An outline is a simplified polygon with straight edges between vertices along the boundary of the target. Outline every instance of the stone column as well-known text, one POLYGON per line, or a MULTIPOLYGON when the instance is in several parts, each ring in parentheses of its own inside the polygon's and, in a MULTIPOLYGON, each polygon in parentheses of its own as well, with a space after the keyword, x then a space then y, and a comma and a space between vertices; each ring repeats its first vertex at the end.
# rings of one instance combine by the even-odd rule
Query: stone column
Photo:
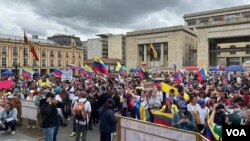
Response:
POLYGON ((164 44, 162 42, 160 47, 161 47, 160 61, 160 66, 163 66, 164 64, 164 44))
POLYGON ((145 62, 148 66, 147 59, 147 45, 144 45, 144 64, 145 62))

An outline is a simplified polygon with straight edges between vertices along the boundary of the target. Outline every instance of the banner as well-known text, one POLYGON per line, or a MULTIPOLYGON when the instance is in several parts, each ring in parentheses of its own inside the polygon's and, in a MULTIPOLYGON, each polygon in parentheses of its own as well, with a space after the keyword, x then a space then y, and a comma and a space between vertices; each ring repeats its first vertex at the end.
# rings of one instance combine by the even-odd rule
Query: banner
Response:
POLYGON ((35 101, 21 100, 21 106, 22 116, 20 117, 29 119, 33 120, 37 120, 37 107, 34 102, 35 101))
POLYGON ((73 78, 73 71, 71 70, 62 70, 62 75, 61 80, 63 81, 67 80, 71 81, 73 78))

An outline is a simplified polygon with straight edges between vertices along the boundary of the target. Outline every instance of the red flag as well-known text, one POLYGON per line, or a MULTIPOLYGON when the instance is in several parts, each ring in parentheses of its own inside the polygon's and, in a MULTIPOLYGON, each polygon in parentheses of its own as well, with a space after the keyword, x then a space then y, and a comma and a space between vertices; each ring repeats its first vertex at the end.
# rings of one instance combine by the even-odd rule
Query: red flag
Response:
POLYGON ((38 56, 35 50, 35 46, 33 42, 32 45, 30 41, 29 41, 25 31, 24 32, 24 43, 29 46, 27 47, 30 47, 30 50, 32 54, 35 58, 38 62, 39 61, 38 56))
POLYGON ((36 60, 39 61, 38 56, 35 50, 35 47, 34 42, 31 47, 31 51, 36 60))

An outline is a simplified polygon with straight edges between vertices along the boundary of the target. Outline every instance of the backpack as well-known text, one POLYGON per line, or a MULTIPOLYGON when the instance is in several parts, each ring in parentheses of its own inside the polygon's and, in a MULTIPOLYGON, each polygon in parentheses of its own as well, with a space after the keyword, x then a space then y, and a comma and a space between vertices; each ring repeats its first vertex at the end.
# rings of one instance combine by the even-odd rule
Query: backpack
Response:
POLYGON ((75 119, 79 121, 84 121, 87 119, 83 117, 81 113, 82 110, 84 110, 85 104, 87 101, 86 99, 84 102, 80 102, 78 98, 76 105, 76 110, 75 119))

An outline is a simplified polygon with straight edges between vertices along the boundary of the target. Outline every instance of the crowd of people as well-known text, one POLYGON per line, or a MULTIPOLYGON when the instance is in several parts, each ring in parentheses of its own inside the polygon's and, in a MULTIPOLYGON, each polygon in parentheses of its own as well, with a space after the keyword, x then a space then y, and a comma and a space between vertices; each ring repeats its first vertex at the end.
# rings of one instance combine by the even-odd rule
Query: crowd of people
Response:
MULTIPOLYGON (((132 72, 129 74, 121 74, 112 72, 107 75, 98 73, 90 77, 80 76, 76 76, 70 81, 62 81, 58 78, 53 76, 35 77, 31 80, 23 79, 16 80, 15 86, 11 89, 2 90, 2 97, 23 99, 33 101, 38 106, 37 122, 32 120, 28 120, 27 128, 34 128, 39 125, 43 130, 45 137, 45 141, 55 141, 60 127, 68 126, 71 120, 73 125, 72 133, 68 136, 75 137, 76 141, 86 141, 88 130, 92 130, 92 126, 99 125, 100 131, 100 141, 110 141, 112 136, 116 135, 117 126, 116 128, 117 119, 115 115, 119 115, 134 118, 145 121, 158 123, 155 112, 168 114, 173 116, 168 117, 169 126, 199 133, 205 134, 206 127, 210 127, 218 136, 213 138, 219 139, 221 136, 221 127, 224 125, 250 125, 250 78, 247 72, 242 73, 230 72, 208 72, 205 79, 200 81, 196 72, 188 71, 183 73, 181 83, 177 84, 175 80, 176 78, 175 72, 169 72, 146 72, 142 74, 132 72), (144 89, 142 84, 145 82, 154 82, 155 79, 161 80, 161 82, 177 89, 171 89, 167 92, 162 89, 161 85, 157 85, 149 89, 144 89), (185 95, 188 95, 189 99, 184 99, 185 95), (142 110, 137 107, 144 107, 142 110)), ((11 134, 15 134, 15 128, 18 121, 18 110, 10 103, 6 103, 0 114, 1 122, 0 130, 7 131, 10 126, 11 134)))

